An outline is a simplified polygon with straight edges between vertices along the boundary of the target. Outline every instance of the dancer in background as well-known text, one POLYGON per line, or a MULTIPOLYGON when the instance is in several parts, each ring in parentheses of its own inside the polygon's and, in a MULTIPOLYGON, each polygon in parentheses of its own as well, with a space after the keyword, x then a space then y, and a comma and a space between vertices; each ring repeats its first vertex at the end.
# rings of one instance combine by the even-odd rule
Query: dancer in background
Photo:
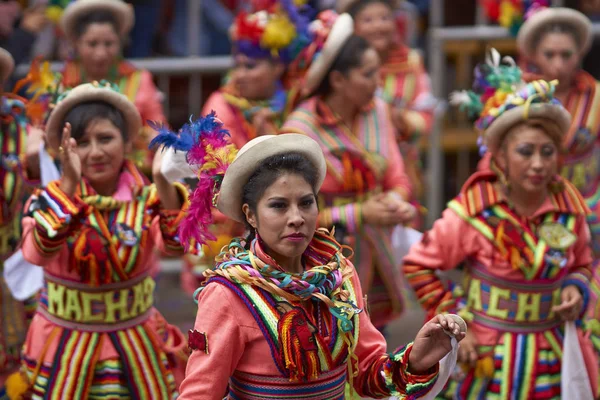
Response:
POLYGON ((568 370, 561 369, 561 361, 573 348, 563 347, 565 322, 583 320, 590 297, 590 280, 592 273, 589 229, 586 220, 589 209, 575 186, 558 175, 560 153, 571 122, 569 113, 554 96, 558 82, 535 81, 525 86, 518 85, 522 74, 511 59, 506 66, 500 63, 500 56, 495 53, 488 63, 477 67, 474 91, 455 95, 454 101, 463 105, 473 117, 478 117, 476 127, 482 132, 484 145, 497 168, 478 172, 471 176, 457 197, 451 201, 441 217, 404 259, 404 272, 429 316, 445 312, 457 312, 467 320, 469 331, 459 350, 459 357, 464 375, 449 386, 445 398, 552 399, 569 398, 569 394, 561 392, 561 374, 576 374, 577 382, 598 395, 598 361, 590 337, 577 328, 578 342, 586 364, 568 370), (436 270, 450 270, 464 263, 466 276, 464 293, 449 290, 436 274, 436 270))
MULTIPOLYGON (((38 183, 40 175, 38 154, 43 134, 41 130, 34 128, 29 124, 26 112, 27 100, 8 92, 1 92, 0 97, 0 146, 2 150, 0 158, 0 399, 4 399, 6 395, 3 388, 6 378, 19 367, 21 347, 24 341, 28 325, 36 306, 34 299, 21 302, 14 299, 3 278, 4 263, 16 250, 20 243, 22 235, 21 224, 23 206, 27 197, 38 183)), ((2 88, 14 69, 14 60, 8 52, 0 47, 0 88, 2 88)))
POLYGON ((162 153, 158 152, 153 163, 154 184, 147 185, 142 174, 127 157, 141 125, 140 116, 135 106, 109 82, 81 85, 61 95, 47 122, 47 144, 57 152, 62 166, 62 177, 31 197, 23 223, 24 230, 22 248, 26 260, 45 269, 45 284, 38 309, 29 329, 23 351, 22 372, 6 387, 14 393, 28 393, 34 399, 53 398, 170 399, 176 397, 187 355, 185 351, 186 341, 178 329, 168 324, 153 306, 154 281, 150 275, 152 252, 155 247, 174 254, 182 254, 183 250, 177 238, 176 229, 187 207, 188 190, 180 184, 169 185, 160 172, 162 153))
POLYGON ((318 143, 306 136, 295 134, 265 135, 248 142, 233 159, 235 147, 227 142, 224 126, 212 114, 191 123, 186 130, 193 140, 184 139, 172 133, 158 136, 156 142, 175 143, 177 150, 187 151, 190 162, 199 175, 199 190, 192 195, 189 215, 182 221, 179 232, 184 243, 191 239, 201 243, 215 238, 208 229, 211 223, 211 201, 227 217, 246 225, 250 234, 246 239, 234 239, 226 251, 219 256, 216 266, 204 273, 208 279, 199 290, 197 319, 189 340, 192 351, 179 399, 220 400, 224 398, 343 399, 347 380, 361 396, 413 398, 424 395, 432 390, 438 368, 438 362, 451 348, 450 338, 443 330, 460 340, 464 334, 454 316, 437 316, 423 327, 413 343, 387 355, 385 340, 372 324, 366 311, 359 280, 351 263, 342 255, 342 248, 327 230, 318 228, 317 194, 327 174, 326 161, 318 143))
POLYGON ((133 102, 141 115, 143 127, 137 136, 130 157, 145 174, 150 175, 153 153, 148 150, 148 143, 156 133, 147 125, 147 121, 166 122, 159 92, 154 83, 150 72, 138 69, 122 59, 123 43, 134 24, 134 14, 131 6, 121 0, 78 0, 69 4, 65 9, 60 19, 61 27, 74 49, 75 57, 66 63, 63 73, 63 86, 68 89, 83 83, 106 80, 119 86, 121 92, 133 102))
POLYGON ((348 14, 342 14, 336 19, 322 48, 310 66, 304 84, 305 94, 311 95, 286 120, 283 131, 306 134, 319 143, 327 161, 327 176, 319 196, 320 208, 319 225, 328 228, 334 227, 338 241, 354 249, 354 261, 362 287, 368 296, 371 321, 381 330, 403 310, 401 261, 394 258, 390 239, 393 226, 408 223, 416 217, 416 207, 407 202, 411 197, 411 186, 396 141, 395 130, 391 121, 388 105, 375 95, 378 85, 379 56, 366 40, 353 34, 353 20, 348 14))
POLYGON ((338 13, 348 12, 354 20, 355 34, 366 39, 377 52, 381 63, 379 96, 392 107, 391 114, 407 173, 411 180, 414 199, 420 200, 424 194, 422 170, 418 146, 422 138, 430 133, 432 127, 434 110, 436 102, 431 92, 430 79, 424 67, 422 58, 418 51, 407 46, 398 31, 395 15, 398 1, 392 0, 338 0, 336 6, 338 13))

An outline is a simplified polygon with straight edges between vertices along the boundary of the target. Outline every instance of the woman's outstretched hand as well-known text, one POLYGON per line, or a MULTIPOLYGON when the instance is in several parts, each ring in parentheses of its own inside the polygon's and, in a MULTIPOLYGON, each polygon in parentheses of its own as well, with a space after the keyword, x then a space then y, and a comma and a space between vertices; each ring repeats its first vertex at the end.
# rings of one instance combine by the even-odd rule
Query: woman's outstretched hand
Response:
POLYGON ((409 356, 409 363, 408 368, 410 372, 415 374, 424 373, 433 367, 445 356, 452 350, 451 342, 451 338, 446 332, 452 334, 459 342, 465 337, 465 333, 452 316, 439 314, 424 325, 418 333, 414 341, 412 349, 409 356))
POLYGON ((59 157, 62 167, 61 190, 70 197, 73 197, 77 184, 81 181, 82 173, 82 169, 81 160, 76 151, 77 147, 77 141, 71 137, 71 123, 66 123, 63 129, 60 148, 59 146, 59 157))

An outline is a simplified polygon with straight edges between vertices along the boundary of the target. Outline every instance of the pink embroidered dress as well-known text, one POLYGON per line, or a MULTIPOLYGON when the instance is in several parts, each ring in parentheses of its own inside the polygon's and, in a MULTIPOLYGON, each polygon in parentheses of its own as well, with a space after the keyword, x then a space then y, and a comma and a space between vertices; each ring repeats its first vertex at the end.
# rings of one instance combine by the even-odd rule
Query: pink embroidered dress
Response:
MULTIPOLYGON (((212 275, 198 297, 198 311, 193 333, 190 337, 190 346, 194 349, 188 363, 185 379, 180 388, 180 400, 273 399, 344 400, 346 381, 351 382, 358 395, 383 399, 395 394, 401 399, 411 399, 427 394, 437 377, 437 367, 423 375, 411 374, 407 369, 408 357, 412 348, 411 344, 390 354, 386 354, 386 343, 382 335, 372 324, 366 312, 360 283, 351 264, 342 256, 340 247, 326 231, 317 231, 304 255, 306 272, 321 266, 325 271, 320 274, 328 282, 339 282, 347 295, 346 302, 339 301, 339 307, 332 311, 325 302, 314 297, 301 301, 289 301, 283 297, 285 288, 269 289, 263 285, 255 285, 237 280, 235 271, 212 275), (342 281, 324 274, 333 262, 337 267, 331 272, 344 277, 342 281), (355 305, 351 317, 346 318, 344 308, 349 303, 355 305), (350 365, 354 373, 348 376, 350 365)), ((255 240, 250 251, 245 250, 237 240, 231 243, 229 256, 214 268, 228 271, 246 268, 258 281, 267 267, 257 267, 256 257, 267 266, 273 266, 270 276, 286 276, 286 274, 262 248, 259 241, 255 240)), ((337 287, 332 288, 317 279, 314 284, 323 286, 322 295, 334 300, 337 287)))
POLYGON ((392 228, 366 225, 361 219, 360 204, 370 196, 383 192, 395 192, 408 200, 411 195, 411 187, 404 169, 404 163, 396 142, 395 131, 391 123, 387 103, 377 98, 359 114, 353 126, 349 127, 319 98, 313 96, 302 104, 289 116, 281 131, 308 135, 320 144, 327 162, 327 175, 319 195, 320 209, 319 224, 324 227, 335 227, 343 241, 354 250, 354 261, 363 289, 368 295, 370 313, 373 323, 378 327, 384 326, 403 311, 403 300, 400 265, 402 261, 394 259, 390 240, 392 228))
MULTIPOLYGON (((465 368, 464 377, 450 384, 445 398, 476 399, 484 398, 511 399, 557 399, 569 397, 561 391, 560 381, 563 334, 563 324, 551 310, 552 306, 559 304, 561 289, 568 285, 578 286, 587 306, 590 296, 591 261, 590 234, 585 218, 589 210, 582 196, 572 184, 557 177, 561 183, 531 217, 524 217, 517 214, 508 202, 494 172, 484 171, 473 175, 456 198, 450 202, 442 216, 404 258, 404 272, 428 315, 447 312, 459 312, 469 323, 469 329, 477 338, 479 359, 475 369, 465 368), (465 290, 451 290, 435 272, 452 269, 463 263, 466 268, 465 290)), ((590 336, 579 331, 579 341, 593 389, 597 393, 598 364, 590 336)))
MULTIPOLYGON (((162 210, 155 185, 148 185, 144 177, 131 162, 127 162, 119 178, 117 192, 111 197, 97 196, 84 178, 73 199, 69 198, 62 192, 58 180, 32 196, 27 215, 23 220, 23 253, 27 260, 44 268, 46 280, 38 309, 29 329, 23 351, 23 368, 30 380, 34 399, 96 398, 125 399, 171 399, 177 395, 177 378, 181 379, 186 356, 184 349, 186 342, 177 328, 169 325, 153 306, 154 279, 150 276, 152 249, 156 248, 179 255, 184 251, 176 236, 176 229, 188 206, 186 201, 181 210, 162 210)), ((183 199, 187 199, 187 188, 177 184, 177 188, 183 199)))

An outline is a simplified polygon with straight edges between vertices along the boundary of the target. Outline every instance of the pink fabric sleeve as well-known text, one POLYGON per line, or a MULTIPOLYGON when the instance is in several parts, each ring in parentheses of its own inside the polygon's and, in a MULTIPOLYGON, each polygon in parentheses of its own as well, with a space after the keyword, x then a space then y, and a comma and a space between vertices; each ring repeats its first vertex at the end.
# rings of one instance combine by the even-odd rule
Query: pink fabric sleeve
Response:
POLYGON ((216 111, 216 116, 222 121, 225 128, 228 129, 231 136, 231 141, 238 149, 242 147, 246 144, 247 140, 243 132, 240 132, 240 127, 236 117, 230 105, 226 101, 221 93, 218 91, 213 93, 212 93, 205 103, 202 110, 202 115, 208 114, 212 111, 216 111))
MULTIPOLYGON (((384 133, 387 137, 385 142, 389 144, 388 166, 384 178, 384 191, 395 191, 399 193, 405 201, 411 199, 412 191, 410 180, 405 171, 404 162, 395 138, 396 134, 390 119, 390 121, 385 125, 390 128, 384 133)), ((389 109, 388 107, 387 117, 390 118, 389 109)))
POLYGON ((358 275, 355 273, 352 279, 357 299, 357 306, 364 310, 359 316, 360 331, 355 353, 358 359, 358 373, 353 382, 355 391, 361 396, 375 398, 387 398, 391 396, 396 396, 400 399, 410 398, 417 391, 423 396, 433 384, 437 376, 437 367, 430 374, 420 375, 415 375, 408 372, 408 356, 413 344, 403 347, 390 355, 386 350, 387 346, 385 338, 373 325, 367 312, 358 275))
POLYGON ((197 332, 206 333, 207 338, 208 354, 200 348, 193 351, 187 363, 186 376, 181 385, 179 400, 221 400, 225 397, 229 379, 235 370, 245 348, 245 337, 242 330, 237 321, 236 306, 240 302, 232 302, 231 294, 228 290, 216 283, 206 285, 199 297, 198 310, 194 328, 197 332))
POLYGON ((67 254, 68 250, 66 246, 62 246, 55 252, 49 253, 42 250, 36 245, 36 240, 34 236, 35 232, 36 222, 32 217, 23 217, 22 222, 23 233, 21 247, 24 259, 30 263, 42 267, 46 267, 50 262, 58 257, 66 259, 67 254))
POLYGON ((569 266, 569 272, 565 279, 563 286, 573 285, 577 286, 584 298, 584 303, 582 315, 584 315, 590 300, 590 284, 593 274, 592 264, 593 260, 591 246, 590 248, 591 238, 591 234, 585 216, 581 215, 576 222, 575 234, 577 235, 577 240, 573 246, 573 259, 569 266))
POLYGON ((456 307, 455 300, 452 295, 437 276, 435 270, 446 270, 453 269, 469 256, 474 250, 472 246, 477 240, 476 235, 471 227, 450 209, 446 209, 443 213, 441 219, 437 220, 431 230, 425 233, 421 241, 413 246, 403 260, 403 267, 406 278, 414 290, 421 304, 427 312, 428 319, 440 313, 455 311, 456 307))
POLYGON ((151 73, 143 69, 141 72, 139 88, 135 100, 135 104, 141 114, 142 122, 145 126, 148 120, 167 123, 167 119, 166 119, 161 101, 161 95, 154 83, 151 73))

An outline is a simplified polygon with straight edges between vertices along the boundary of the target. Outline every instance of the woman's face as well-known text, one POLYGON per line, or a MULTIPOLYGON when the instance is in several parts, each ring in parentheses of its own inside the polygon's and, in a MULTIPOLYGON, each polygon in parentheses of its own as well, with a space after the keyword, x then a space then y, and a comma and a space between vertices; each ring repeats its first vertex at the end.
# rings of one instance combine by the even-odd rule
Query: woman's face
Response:
POLYGON ((501 167, 505 172, 511 188, 526 194, 539 195, 540 191, 545 191, 548 185, 556 174, 558 169, 558 149, 556 144, 542 127, 521 125, 514 128, 508 133, 498 158, 501 167))
POLYGON ((287 173, 281 176, 270 186, 266 190, 262 197, 257 204, 256 212, 253 212, 246 203, 243 210, 250 225, 257 230, 262 242, 266 245, 270 255, 281 265, 290 265, 294 259, 302 256, 313 236, 317 225, 318 209, 314 192, 310 184, 300 175, 287 173))
POLYGON ((378 86, 380 60, 376 51, 372 48, 368 48, 363 54, 361 58, 361 62, 359 66, 351 69, 344 75, 338 71, 333 71, 331 77, 333 90, 343 95, 349 105, 350 104, 359 109, 364 107, 370 103, 373 99, 378 86))
POLYGON ((87 28, 83 34, 77 40, 75 46, 83 67, 87 74, 91 76, 95 79, 102 79, 107 77, 111 68, 116 62, 121 50, 120 41, 119 37, 112 24, 108 23, 92 23, 87 28))
POLYGON ((127 153, 131 148, 130 142, 125 142, 119 129, 108 119, 103 118, 94 120, 88 124, 82 137, 77 140, 77 146, 76 151, 80 158, 82 167, 82 174, 90 183, 93 187, 98 188, 109 186, 117 181, 127 153))
POLYGON ((539 68, 544 79, 549 80, 558 79, 561 86, 565 87, 569 87, 575 74, 578 71, 581 60, 579 54, 577 43, 572 35, 567 33, 557 33, 551 32, 543 35, 535 51, 533 62, 539 68))
POLYGON ((280 79, 283 72, 283 66, 279 63, 264 59, 259 60, 250 58, 242 54, 235 55, 235 65, 233 75, 234 81, 241 97, 251 100, 265 100, 269 99, 274 95, 277 83, 280 79))
POLYGON ((385 3, 377 2, 368 4, 357 13, 354 26, 356 35, 360 36, 367 40, 372 47, 380 54, 388 52, 393 45, 396 38, 397 32, 393 12, 385 3))

